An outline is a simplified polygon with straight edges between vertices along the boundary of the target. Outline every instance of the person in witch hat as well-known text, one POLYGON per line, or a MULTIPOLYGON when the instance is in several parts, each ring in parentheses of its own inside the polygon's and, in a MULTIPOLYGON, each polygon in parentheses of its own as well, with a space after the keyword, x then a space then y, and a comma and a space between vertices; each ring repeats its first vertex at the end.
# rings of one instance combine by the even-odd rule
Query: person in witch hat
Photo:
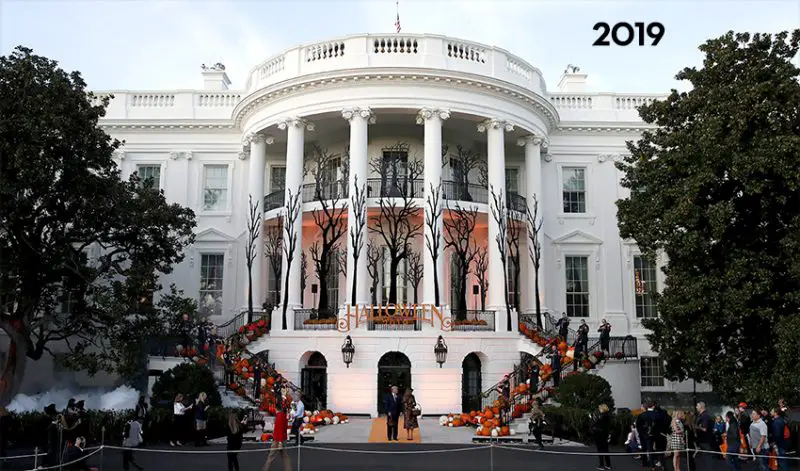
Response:
POLYGON ((58 465, 58 461, 60 446, 59 428, 61 417, 56 409, 56 405, 51 403, 44 408, 44 412, 48 419, 46 431, 47 442, 46 445, 46 454, 44 458, 44 465, 47 467, 56 466, 58 465))

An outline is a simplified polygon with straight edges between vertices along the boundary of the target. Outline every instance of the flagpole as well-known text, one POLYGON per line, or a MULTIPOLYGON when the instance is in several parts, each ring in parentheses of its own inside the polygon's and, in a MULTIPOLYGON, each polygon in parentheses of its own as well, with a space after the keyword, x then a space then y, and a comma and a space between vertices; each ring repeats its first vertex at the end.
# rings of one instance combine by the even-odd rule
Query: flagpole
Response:
POLYGON ((399 0, 396 0, 396 19, 395 26, 397 35, 401 32, 401 27, 399 13, 399 0))

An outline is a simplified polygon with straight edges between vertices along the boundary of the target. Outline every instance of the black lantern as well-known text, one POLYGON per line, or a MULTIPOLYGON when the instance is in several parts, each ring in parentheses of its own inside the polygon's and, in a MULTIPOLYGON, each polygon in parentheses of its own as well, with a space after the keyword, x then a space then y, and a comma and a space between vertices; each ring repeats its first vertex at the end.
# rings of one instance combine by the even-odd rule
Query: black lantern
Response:
POLYGON ((434 352, 436 357, 437 364, 438 363, 442 369, 442 367, 446 360, 448 349, 442 336, 440 335, 437 340, 437 342, 434 348, 434 352))
POLYGON ((355 350, 351 337, 348 335, 346 338, 341 350, 343 356, 343 360, 347 367, 352 363, 355 350))

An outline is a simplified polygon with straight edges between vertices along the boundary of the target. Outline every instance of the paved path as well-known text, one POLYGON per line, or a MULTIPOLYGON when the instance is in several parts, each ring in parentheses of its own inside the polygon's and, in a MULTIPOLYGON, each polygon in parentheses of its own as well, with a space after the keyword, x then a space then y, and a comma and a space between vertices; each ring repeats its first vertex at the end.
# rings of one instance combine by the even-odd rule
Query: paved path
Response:
MULTIPOLYGON (((377 467, 382 471, 441 471, 445 470, 468 471, 586 471, 594 469, 597 463, 596 457, 565 454, 591 450, 577 450, 573 447, 549 447, 544 454, 526 446, 506 447, 492 447, 465 445, 406 444, 401 442, 389 444, 333 444, 313 443, 305 445, 299 450, 290 450, 292 469, 296 471, 373 471, 377 467)), ((196 451, 190 447, 182 448, 180 454, 169 448, 141 450, 135 452, 136 461, 143 466, 145 471, 173 471, 180 470, 203 471, 219 471, 227 466, 223 447, 213 446, 201 449, 202 454, 191 454, 196 451)), ((268 450, 262 445, 249 445, 244 448, 252 451, 240 455, 241 471, 259 471, 265 460, 268 450)), ((122 463, 121 451, 105 450, 102 459, 98 456, 90 458, 89 464, 104 471, 121 471, 122 463)), ((642 469, 638 462, 627 456, 614 456, 611 461, 615 471, 638 471, 642 469)), ((723 462, 719 461, 699 471, 722 471, 726 469, 723 462)), ((7 469, 30 469, 32 463, 14 462, 16 466, 7 469)), ((279 462, 272 465, 274 470, 281 470, 283 465, 279 462)), ((744 469, 755 469, 751 466, 744 469)))

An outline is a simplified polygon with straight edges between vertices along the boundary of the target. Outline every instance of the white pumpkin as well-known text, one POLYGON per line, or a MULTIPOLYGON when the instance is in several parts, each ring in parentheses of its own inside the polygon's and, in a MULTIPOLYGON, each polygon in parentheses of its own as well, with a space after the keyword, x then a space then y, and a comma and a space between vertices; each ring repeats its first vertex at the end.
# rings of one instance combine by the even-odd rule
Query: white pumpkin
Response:
POLYGON ((309 417, 307 416, 303 418, 303 422, 305 423, 309 423, 309 417))
POLYGON ((499 436, 499 431, 497 429, 493 429, 491 432, 491 437, 496 438, 499 436))
POLYGON ((349 419, 347 419, 343 422, 345 423, 349 423, 349 419))
POLYGON ((443 426, 444 426, 448 423, 448 419, 447 416, 443 415, 439 417, 439 424, 443 426))
POLYGON ((305 415, 306 417, 310 417, 311 416, 311 412, 307 411, 305 411, 305 415))
POLYGON ((451 421, 449 424, 448 422, 448 427, 452 427, 451 428, 453 427, 453 423, 451 421))
POLYGON ((340 421, 339 417, 338 416, 334 416, 332 419, 332 422, 334 425, 339 423, 340 421))
POLYGON ((316 410, 313 413, 314 417, 315 416, 319 415, 320 411, 316 410))
POLYGON ((509 434, 512 436, 514 436, 516 434, 516 430, 512 428, 512 429, 509 430, 509 434))
POLYGON ((476 429, 477 432, 481 432, 483 430, 483 426, 479 425, 476 429))
POLYGON ((331 418, 327 417, 324 419, 324 423, 327 425, 331 424, 332 421, 331 418))
POLYGON ((263 377, 260 381, 261 385, 261 387, 265 387, 267 384, 267 380, 264 378, 263 377))

